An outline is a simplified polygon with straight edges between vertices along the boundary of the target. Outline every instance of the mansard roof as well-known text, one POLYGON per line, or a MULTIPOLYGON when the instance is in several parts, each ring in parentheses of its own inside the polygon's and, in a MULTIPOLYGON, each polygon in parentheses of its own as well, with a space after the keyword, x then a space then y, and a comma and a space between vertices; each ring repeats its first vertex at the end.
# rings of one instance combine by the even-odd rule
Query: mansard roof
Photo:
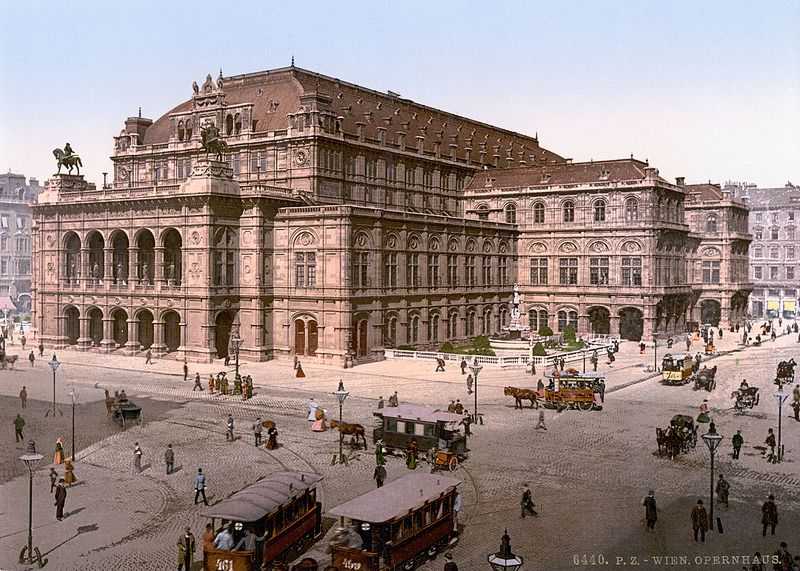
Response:
POLYGON ((710 183, 690 184, 685 185, 686 190, 693 196, 702 201, 718 201, 723 199, 723 194, 719 184, 715 184, 708 182, 710 183))
MULTIPOLYGON (((541 166, 492 169, 478 172, 472 178, 466 189, 468 191, 480 192, 490 188, 509 188, 617 182, 642 180, 646 179, 651 168, 646 162, 631 158, 615 160, 556 164, 541 166)), ((654 176, 658 175, 657 169, 652 169, 654 176)), ((659 177, 659 181, 666 182, 659 177)))
MULTIPOLYGON (((222 78, 226 105, 250 103, 254 105, 252 118, 257 121, 255 133, 288 129, 287 114, 297 112, 301 105, 301 96, 315 94, 322 95, 320 110, 329 110, 342 119, 342 128, 345 133, 356 134, 360 126, 365 138, 378 140, 380 131, 385 131, 387 141, 394 141, 399 133, 404 133, 407 146, 416 148, 419 140, 424 141, 424 151, 434 151, 434 143, 439 143, 441 155, 450 155, 451 145, 457 145, 458 158, 463 158, 467 150, 471 148, 473 162, 479 159, 481 151, 485 152, 485 163, 493 164, 496 157, 501 166, 510 155, 516 165, 521 159, 530 164, 532 158, 537 163, 563 162, 564 158, 539 146, 538 139, 420 104, 391 93, 383 93, 300 68, 290 67, 222 78)), ((188 100, 175 107, 148 128, 143 141, 145 145, 167 143, 171 132, 170 114, 192 111, 192 101, 188 100)))

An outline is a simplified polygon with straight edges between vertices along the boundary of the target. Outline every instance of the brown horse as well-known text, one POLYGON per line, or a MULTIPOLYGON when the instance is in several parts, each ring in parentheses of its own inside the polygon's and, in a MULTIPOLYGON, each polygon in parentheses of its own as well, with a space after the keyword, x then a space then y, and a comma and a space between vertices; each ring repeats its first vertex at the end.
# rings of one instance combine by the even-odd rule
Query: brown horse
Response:
POLYGON ((343 435, 353 436, 357 444, 360 437, 363 441, 365 450, 368 449, 367 441, 365 435, 365 428, 362 424, 342 422, 341 424, 336 420, 334 419, 330 421, 330 427, 335 430, 338 426, 339 432, 343 435))
POLYGON ((539 408, 538 401, 538 396, 535 390, 529 389, 506 386, 504 389, 504 396, 511 396, 515 398, 515 408, 523 409, 522 400, 529 400, 531 404, 529 408, 539 408))

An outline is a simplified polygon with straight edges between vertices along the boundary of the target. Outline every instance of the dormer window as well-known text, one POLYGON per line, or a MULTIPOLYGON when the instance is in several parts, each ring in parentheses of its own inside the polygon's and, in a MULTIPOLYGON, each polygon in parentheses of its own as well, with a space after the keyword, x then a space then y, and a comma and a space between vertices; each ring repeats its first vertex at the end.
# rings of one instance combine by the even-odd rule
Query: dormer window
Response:
POLYGON ((178 122, 177 134, 179 142, 180 141, 184 141, 185 135, 185 130, 183 121, 182 120, 178 122))
POLYGON ((489 211, 488 206, 487 207, 485 204, 481 205, 477 208, 477 215, 479 220, 488 220, 489 218, 489 211))

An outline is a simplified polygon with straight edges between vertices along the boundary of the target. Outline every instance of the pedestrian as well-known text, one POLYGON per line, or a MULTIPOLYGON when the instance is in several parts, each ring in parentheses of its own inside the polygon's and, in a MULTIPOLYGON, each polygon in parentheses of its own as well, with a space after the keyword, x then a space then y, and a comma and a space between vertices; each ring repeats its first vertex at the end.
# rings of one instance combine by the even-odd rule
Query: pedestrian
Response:
POLYGON ((24 440, 23 430, 25 425, 25 421, 22 416, 18 413, 14 421, 15 434, 15 438, 17 443, 24 440))
POLYGON ((443 571, 458 571, 458 566, 453 560, 453 555, 449 552, 445 554, 445 563, 443 571))
POLYGON ((229 366, 230 364, 230 356, 231 355, 227 354, 225 355, 224 356, 224 366, 229 366))
POLYGON ((469 412, 469 411, 465 409, 463 414, 463 418, 461 422, 464 426, 465 433, 465 437, 471 437, 471 429, 472 417, 469 412))
POLYGON ((765 439, 765 443, 770 449, 769 453, 767 457, 768 462, 776 463, 776 456, 775 452, 776 442, 775 436, 772 428, 769 428, 767 438, 765 439))
POLYGON ((466 383, 469 396, 470 395, 471 395, 473 391, 474 379, 472 373, 468 374, 466 378, 466 383))
POLYGON ((444 363, 443 359, 439 357, 435 357, 436 365, 435 371, 433 372, 445 372, 444 363))
POLYGON ((275 450, 278 446, 277 438, 278 432, 275 426, 270 426, 267 431, 268 437, 266 448, 269 450, 275 450))
POLYGON ((388 400, 388 406, 391 407, 398 407, 399 403, 397 391, 394 391, 393 395, 390 395, 389 399, 388 400))
POLYGON ((461 373, 462 375, 466 374, 467 364, 465 357, 464 359, 463 357, 460 363, 461 373))
POLYGON ((142 467, 141 462, 143 453, 141 448, 138 442, 135 442, 134 455, 134 467, 137 473, 142 472, 142 467))
POLYGON ((67 496, 67 492, 64 479, 60 478, 56 487, 55 492, 56 517, 58 521, 62 521, 64 517, 64 509, 67 496))
POLYGON ((375 443, 376 465, 383 465, 386 463, 385 458, 386 448, 385 450, 384 444, 382 439, 380 439, 375 443))
POLYGON ((234 430, 234 421, 233 416, 229 414, 226 424, 226 441, 235 441, 234 430))
POLYGON ((727 508, 729 505, 729 493, 730 485, 728 481, 724 479, 723 474, 720 474, 715 490, 717 494, 719 502, 724 504, 727 508))
POLYGON ((53 463, 59 465, 64 462, 64 458, 63 437, 58 437, 56 441, 55 449, 54 454, 53 463))
POLYGON ((455 401, 453 400, 452 399, 447 408, 447 412, 450 413, 455 413, 455 401))
POLYGON ((774 329, 771 333, 770 337, 771 341, 775 342, 776 336, 774 329))
POLYGON ((563 357, 559 359, 559 367, 561 372, 563 372, 565 368, 565 360, 563 357))
POLYGON ((29 354, 28 359, 32 368, 33 367, 35 366, 35 357, 34 352, 32 349, 29 354))
POLYGON ((649 531, 654 530, 657 519, 657 505, 653 490, 650 490, 647 497, 644 498, 643 503, 645 510, 646 529, 649 531))
POLYGON ((383 409, 385 404, 382 395, 378 398, 377 409, 383 409))
POLYGON ((605 380, 601 378, 598 381, 598 387, 601 403, 604 403, 604 396, 606 387, 605 380))
POLYGON ((305 378, 306 376, 302 367, 299 361, 298 361, 296 369, 296 372, 295 377, 298 378, 305 378))
POLYGON ((377 489, 383 486, 385 480, 387 475, 385 467, 381 464, 377 464, 374 469, 373 478, 376 482, 377 489))
POLYGON ((640 347, 640 355, 644 354, 646 346, 644 342, 640 342, 639 349, 640 347))
POLYGON ((795 420, 799 422, 800 422, 800 401, 795 400, 791 405, 793 409, 794 415, 795 420))
POLYGON ((167 447, 164 456, 166 467, 166 474, 169 475, 173 473, 174 469, 174 464, 175 458, 173 449, 171 443, 167 447))
POLYGON ((259 416, 253 426, 254 439, 254 443, 256 447, 260 446, 262 437, 262 433, 263 427, 262 422, 259 416))
POLYGON ((771 535, 775 535, 775 528, 778 522, 778 510, 774 500, 774 495, 770 494, 767 501, 762 506, 762 536, 766 536, 767 530, 769 527, 771 531, 771 535))
POLYGON ((723 338, 723 330, 720 326, 719 331, 719 336, 720 342, 723 338))
POLYGON ((297 355, 294 355, 293 360, 293 370, 295 370, 298 368, 299 362, 297 355))
POLYGON ((215 382, 213 374, 209 374, 208 385, 209 391, 211 395, 213 395, 215 390, 215 382))
POLYGON ((183 369, 184 381, 185 383, 188 379, 189 370, 188 365, 186 358, 185 357, 183 364, 183 369))
POLYGON ((785 542, 781 542, 779 548, 775 553, 775 557, 776 561, 773 564, 774 569, 794 571, 798 567, 792 567, 792 557, 788 550, 788 544, 785 542))
POLYGON ((145 365, 150 364, 152 364, 152 353, 150 349, 148 349, 145 356, 146 356, 146 360, 145 365))
POLYGON ((688 352, 690 351, 692 342, 691 343, 691 338, 687 333, 686 342, 686 352, 688 352))
POLYGON ((39 351, 39 354, 40 358, 43 357, 44 350, 44 346, 42 341, 41 340, 38 347, 39 351))
POLYGON ((24 352, 27 339, 24 333, 23 333, 20 339, 22 349, 24 352))
POLYGON ((464 410, 464 406, 463 405, 460 401, 460 399, 456 399, 456 402, 454 406, 454 412, 459 415, 463 414, 464 410))
POLYGON ((704 543, 705 539, 705 534, 708 529, 708 516, 702 500, 698 500, 697 505, 692 510, 691 515, 692 527, 694 535, 694 541, 698 542, 698 531, 700 536, 700 541, 704 543))
MULTIPOLYGON (((307 421, 313 422, 317 420, 316 417, 316 413, 319 406, 315 401, 313 397, 309 399, 307 406, 308 413, 307 416, 307 421)), ((380 402, 379 407, 380 409, 380 402)))
POLYGON ((207 568, 208 551, 214 549, 214 542, 215 536, 212 524, 208 523, 205 528, 202 538, 203 559, 204 563, 203 569, 207 568))
POLYGON ((194 381, 194 386, 192 390, 193 393, 196 389, 199 389, 201 392, 205 390, 201 383, 201 380, 199 372, 196 372, 195 378, 194 381))
POLYGON ((741 430, 737 430, 736 434, 732 437, 733 453, 733 459, 739 459, 741 448, 744 442, 743 436, 741 434, 741 430))
POLYGON ((50 493, 52 494, 56 485, 58 479, 58 475, 55 469, 56 468, 51 467, 50 470, 49 476, 50 480, 50 493))
POLYGON ((193 560, 194 552, 196 548, 196 543, 195 538, 189 527, 186 527, 183 535, 179 538, 177 543, 178 549, 178 571, 191 571, 193 560))
POLYGON ((535 429, 540 429, 540 428, 546 431, 547 429, 546 425, 545 424, 545 417, 544 410, 540 409, 539 411, 538 420, 537 425, 536 423, 535 429))
POLYGON ((200 496, 202 496, 203 501, 206 506, 208 506, 208 502, 206 496, 205 490, 206 486, 206 478, 203 473, 202 468, 198 468, 197 474, 195 478, 194 488, 196 493, 195 492, 194 504, 197 504, 200 496))
POLYGON ((596 372, 597 370, 598 362, 598 358, 597 351, 594 351, 590 360, 593 367, 593 371, 596 372))
POLYGON ((459 530, 458 525, 460 513, 463 508, 463 499, 461 493, 456 489, 455 495, 453 499, 453 531, 457 534, 459 530))
POLYGON ((538 513, 534 509, 535 505, 532 498, 532 493, 527 484, 524 484, 523 491, 520 503, 521 507, 521 518, 525 518, 527 513, 533 516, 538 516, 538 513))
POLYGON ((23 386, 19 394, 19 396, 21 403, 21 408, 24 409, 27 407, 27 393, 26 386, 23 386))

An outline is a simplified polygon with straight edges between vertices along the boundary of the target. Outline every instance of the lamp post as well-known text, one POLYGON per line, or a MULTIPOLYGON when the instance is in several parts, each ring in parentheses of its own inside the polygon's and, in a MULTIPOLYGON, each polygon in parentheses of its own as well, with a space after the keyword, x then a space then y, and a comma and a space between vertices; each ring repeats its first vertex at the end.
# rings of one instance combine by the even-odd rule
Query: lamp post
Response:
POLYGON ((70 391, 69 396, 71 397, 72 405, 72 428, 71 451, 71 456, 73 463, 76 459, 75 452, 76 448, 75 441, 75 405, 78 398, 78 393, 77 389, 73 386, 70 391))
POLYGON ((654 353, 654 372, 658 373, 657 362, 657 339, 654 335, 653 343, 654 353))
POLYGON ((506 529, 502 537, 500 549, 498 552, 488 555, 487 559, 493 571, 516 571, 520 569, 524 562, 523 558, 514 554, 511 550, 510 539, 506 529))
POLYGON ((104 181, 103 184, 103 188, 104 190, 108 189, 107 180, 107 178, 108 172, 104 172, 102 173, 104 181))
POLYGON ((707 433, 701 436, 703 439, 710 453, 711 462, 710 465, 710 507, 709 517, 710 523, 709 527, 712 531, 714 528, 714 461, 716 452, 720 445, 723 438, 723 436, 717 433, 714 423, 712 422, 707 433))
POLYGON ((231 344, 234 352, 235 364, 235 378, 239 379, 239 361, 240 349, 243 343, 243 339, 239 337, 238 327, 231 340, 231 344))
POLYGON ((35 442, 31 440, 28 443, 26 453, 19 458, 26 466, 29 471, 29 508, 27 545, 20 551, 19 560, 19 564, 32 564, 36 563, 41 569, 47 563, 47 559, 43 560, 39 548, 32 545, 32 487, 33 473, 39 462, 43 459, 43 455, 36 453, 35 442))
POLYGON ((781 385, 779 389, 774 395, 778 404, 778 438, 777 443, 778 447, 777 458, 778 463, 782 461, 782 408, 783 404, 788 397, 788 393, 784 392, 781 385))
POLYGON ((48 409, 45 415, 47 417, 51 412, 55 418, 56 412, 63 416, 63 412, 56 407, 56 372, 59 367, 61 363, 57 359, 56 355, 54 353, 52 359, 49 363, 51 369, 53 374, 53 391, 52 410, 48 409))
MULTIPOLYGON (((478 376, 483 367, 483 366, 478 363, 476 358, 473 358, 473 360, 469 367, 473 374, 474 388, 474 408, 475 424, 478 424, 480 417, 478 413, 478 376)), ((483 424, 481 420, 480 424, 483 424)))
POLYGON ((342 420, 343 403, 350 394, 345 390, 342 379, 341 381, 340 379, 337 391, 333 393, 336 397, 339 405, 339 448, 338 463, 346 463, 347 461, 344 456, 342 447, 343 445, 342 420))

